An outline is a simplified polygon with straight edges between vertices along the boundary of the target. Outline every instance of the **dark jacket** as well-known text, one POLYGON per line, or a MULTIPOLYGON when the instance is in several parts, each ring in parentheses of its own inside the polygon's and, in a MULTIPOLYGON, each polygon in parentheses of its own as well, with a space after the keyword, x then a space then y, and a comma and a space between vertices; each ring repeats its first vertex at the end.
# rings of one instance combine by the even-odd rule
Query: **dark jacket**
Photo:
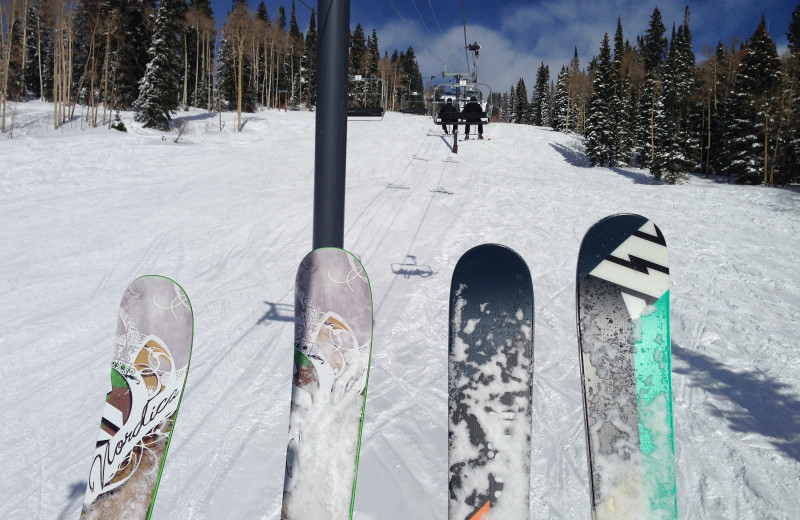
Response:
POLYGON ((477 101, 471 101, 466 104, 463 111, 466 121, 471 122, 479 122, 483 116, 483 111, 480 105, 477 101))
POLYGON ((457 115, 458 111, 456 107, 451 103, 447 103, 441 107, 439 114, 440 114, 440 120, 444 123, 452 122, 457 120, 457 115))

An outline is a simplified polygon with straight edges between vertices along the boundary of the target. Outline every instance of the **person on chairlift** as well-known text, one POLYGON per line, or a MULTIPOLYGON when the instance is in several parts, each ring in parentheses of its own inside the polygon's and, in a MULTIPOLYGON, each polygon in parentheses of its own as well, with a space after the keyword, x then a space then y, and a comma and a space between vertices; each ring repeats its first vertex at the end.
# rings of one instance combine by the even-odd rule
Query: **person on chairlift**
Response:
POLYGON ((448 129, 448 123, 455 123, 457 116, 458 110, 453 104, 452 99, 448 98, 445 104, 441 108, 439 113, 440 117, 441 125, 444 130, 446 135, 450 135, 450 131, 448 129))
POLYGON ((470 123, 477 123, 478 131, 478 139, 483 140, 483 121, 482 123, 483 111, 481 106, 477 101, 476 97, 472 96, 464 108, 463 112, 466 120, 465 136, 465 140, 469 139, 470 129, 470 123))

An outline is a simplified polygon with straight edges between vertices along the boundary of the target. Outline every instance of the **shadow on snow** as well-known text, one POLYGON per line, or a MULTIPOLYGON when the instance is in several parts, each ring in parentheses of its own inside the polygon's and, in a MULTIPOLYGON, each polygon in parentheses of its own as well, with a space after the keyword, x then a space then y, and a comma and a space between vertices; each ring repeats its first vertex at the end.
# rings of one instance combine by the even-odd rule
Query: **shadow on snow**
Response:
POLYGON ((760 371, 746 371, 736 372, 725 365, 704 354, 683 348, 673 343, 672 348, 673 358, 684 362, 686 366, 672 368, 674 373, 685 375, 696 385, 708 393, 732 402, 737 407, 733 411, 711 408, 712 415, 726 419, 732 431, 744 433, 755 433, 768 437, 772 445, 794 459, 800 461, 800 400, 797 396, 798 391, 789 385, 778 382, 760 371))

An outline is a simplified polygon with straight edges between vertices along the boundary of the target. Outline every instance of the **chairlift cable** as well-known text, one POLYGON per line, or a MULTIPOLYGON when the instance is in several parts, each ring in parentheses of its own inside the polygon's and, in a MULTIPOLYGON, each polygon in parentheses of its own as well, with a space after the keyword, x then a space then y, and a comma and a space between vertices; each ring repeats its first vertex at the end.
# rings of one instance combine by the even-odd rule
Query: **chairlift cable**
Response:
POLYGON ((440 34, 442 40, 444 40, 444 35, 441 27, 436 16, 435 11, 432 6, 431 0, 428 0, 429 5, 440 34))
MULTIPOLYGON (((394 0, 387 0, 400 18, 412 32, 416 41, 424 42, 417 34, 414 29, 403 16, 398 9, 393 1, 394 0)), ((444 62, 434 51, 431 47, 427 46, 428 48, 436 59, 444 63, 444 62)))
POLYGON ((306 7, 309 11, 314 12, 314 9, 309 6, 302 0, 298 0, 298 1, 302 6, 306 7))
POLYGON ((419 17, 423 26, 428 34, 430 34, 430 31, 425 23, 424 19, 416 4, 414 0, 410 0, 419 17))
POLYGON ((469 65, 469 55, 467 47, 468 47, 467 39, 466 26, 465 1, 463 0, 462 1, 462 10, 464 30, 465 53, 466 61, 468 67, 469 65))

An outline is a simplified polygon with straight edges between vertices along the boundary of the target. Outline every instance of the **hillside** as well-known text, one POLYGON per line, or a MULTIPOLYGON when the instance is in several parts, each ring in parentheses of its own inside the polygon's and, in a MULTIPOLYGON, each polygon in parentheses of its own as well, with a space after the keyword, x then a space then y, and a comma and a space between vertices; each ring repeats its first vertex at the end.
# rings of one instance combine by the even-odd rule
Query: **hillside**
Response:
MULTIPOLYGON (((674 405, 680 518, 791 519, 800 511, 800 368, 796 337, 800 314, 800 191, 737 186, 698 177, 681 186, 659 185, 643 170, 588 168, 580 138, 530 126, 491 124, 484 133, 492 140, 463 142, 456 156, 428 118, 388 113, 382 122, 350 122, 345 247, 360 256, 372 283, 375 320, 373 357, 355 508, 357 520, 441 520, 447 516, 447 298, 453 267, 465 250, 486 241, 513 247, 529 264, 535 289, 535 361, 531 512, 532 519, 585 519, 590 517, 575 321, 575 267, 580 238, 593 222, 611 213, 636 212, 653 219, 664 232, 670 249, 674 405)), ((278 519, 283 478, 292 360, 294 274, 311 245, 314 114, 273 111, 247 115, 243 133, 233 132, 235 114, 225 114, 221 133, 216 113, 180 112, 188 131, 179 139, 141 128, 123 113, 129 133, 87 128, 77 120, 53 131, 51 104, 19 104, 14 139, 0 138, 0 450, 0 519, 73 519, 78 518, 108 377, 119 300, 129 281, 142 274, 163 274, 181 283, 192 301, 195 320, 194 350, 187 385, 152 520, 278 519)))

